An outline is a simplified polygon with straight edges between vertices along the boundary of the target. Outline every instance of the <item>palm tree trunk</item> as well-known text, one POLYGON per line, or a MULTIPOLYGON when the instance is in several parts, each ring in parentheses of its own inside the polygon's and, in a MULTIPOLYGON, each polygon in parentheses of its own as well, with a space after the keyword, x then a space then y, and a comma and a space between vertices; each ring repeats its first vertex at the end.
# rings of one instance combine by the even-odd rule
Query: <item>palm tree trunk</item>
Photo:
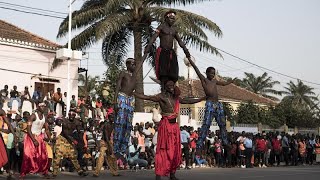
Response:
MULTIPOLYGON (((133 33, 134 37, 134 57, 136 61, 136 64, 139 64, 142 60, 142 34, 139 28, 138 27, 134 27, 133 33)), ((136 79, 137 81, 135 91, 140 94, 144 94, 143 77, 143 68, 142 66, 141 69, 138 73, 136 79)), ((136 99, 135 107, 135 111, 138 112, 144 112, 144 101, 140 99, 136 99)), ((136 67, 136 68, 140 68, 141 67, 136 67)))

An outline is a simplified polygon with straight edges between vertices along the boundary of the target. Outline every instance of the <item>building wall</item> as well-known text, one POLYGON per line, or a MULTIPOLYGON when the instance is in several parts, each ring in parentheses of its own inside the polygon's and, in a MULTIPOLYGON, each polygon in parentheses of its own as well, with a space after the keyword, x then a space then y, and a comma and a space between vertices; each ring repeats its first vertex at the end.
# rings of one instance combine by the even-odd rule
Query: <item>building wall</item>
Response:
MULTIPOLYGON (((13 89, 13 85, 17 85, 18 91, 23 91, 25 86, 28 86, 32 97, 34 90, 35 82, 48 83, 48 82, 41 81, 40 82, 39 77, 44 78, 58 79, 61 82, 57 83, 49 82, 50 83, 54 84, 55 92, 58 87, 60 87, 62 92, 67 92, 67 62, 65 62, 61 65, 51 72, 50 69, 55 56, 55 52, 44 51, 27 48, 6 45, 0 44, 0 68, 4 69, 24 72, 31 73, 29 74, 1 70, 0 89, 3 89, 4 84, 9 86, 9 90, 13 89), (37 76, 31 74, 41 74, 42 75, 37 76)), ((73 61, 70 68, 72 84, 71 85, 71 91, 73 95, 78 95, 78 69, 79 61, 73 61)))

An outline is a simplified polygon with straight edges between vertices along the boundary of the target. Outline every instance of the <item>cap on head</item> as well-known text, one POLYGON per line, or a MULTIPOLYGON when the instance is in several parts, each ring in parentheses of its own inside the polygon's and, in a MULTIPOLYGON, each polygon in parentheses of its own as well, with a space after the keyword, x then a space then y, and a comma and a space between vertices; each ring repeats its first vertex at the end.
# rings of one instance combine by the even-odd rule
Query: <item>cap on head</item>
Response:
POLYGON ((172 16, 176 16, 176 12, 172 10, 171 10, 167 12, 166 12, 164 16, 165 18, 168 17, 172 16))

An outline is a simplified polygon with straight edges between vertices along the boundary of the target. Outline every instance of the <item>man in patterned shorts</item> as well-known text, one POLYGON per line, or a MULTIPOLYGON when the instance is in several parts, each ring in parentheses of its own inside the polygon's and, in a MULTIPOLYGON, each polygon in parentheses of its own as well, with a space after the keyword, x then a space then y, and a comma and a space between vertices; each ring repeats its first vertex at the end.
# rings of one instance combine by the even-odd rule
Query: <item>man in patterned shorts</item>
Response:
POLYGON ((79 143, 72 137, 72 133, 77 127, 82 125, 81 122, 75 119, 76 113, 74 110, 70 110, 69 114, 69 118, 64 120, 62 124, 62 130, 61 134, 56 136, 55 143, 55 155, 53 169, 53 177, 57 176, 60 163, 61 159, 64 158, 70 158, 75 168, 79 175, 80 176, 85 176, 89 175, 85 171, 81 169, 79 164, 77 160, 77 155, 75 150, 75 146, 79 143))

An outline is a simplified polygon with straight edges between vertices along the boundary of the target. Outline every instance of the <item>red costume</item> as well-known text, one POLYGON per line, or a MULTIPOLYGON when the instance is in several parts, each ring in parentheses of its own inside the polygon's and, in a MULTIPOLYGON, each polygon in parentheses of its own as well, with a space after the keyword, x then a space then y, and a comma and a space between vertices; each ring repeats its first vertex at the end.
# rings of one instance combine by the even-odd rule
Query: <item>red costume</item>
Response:
POLYGON ((48 167, 49 163, 46 145, 43 139, 44 137, 44 133, 40 135, 35 137, 35 139, 39 142, 39 146, 35 147, 33 142, 29 135, 25 135, 24 144, 24 153, 22 165, 21 170, 21 176, 24 177, 25 175, 29 173, 33 174, 37 173, 41 173, 45 175, 48 174, 48 167))
POLYGON ((31 128, 32 136, 38 141, 39 145, 38 147, 35 146, 33 142, 31 137, 27 134, 25 135, 24 142, 24 152, 22 165, 20 174, 23 178, 26 174, 30 173, 32 174, 36 173, 40 173, 47 176, 49 167, 49 162, 47 150, 45 140, 44 142, 45 135, 42 131, 43 126, 45 122, 45 118, 40 119, 37 112, 36 114, 35 112, 36 119, 32 124, 31 128))
MULTIPOLYGON (((1 133, 0 136, 0 168, 4 166, 8 161, 7 153, 6 151, 6 147, 3 140, 1 133)), ((2 128, 3 129, 5 125, 5 123, 2 117, 0 115, 0 121, 1 125, 0 128, 2 128)))
POLYGON ((156 151, 155 162, 155 171, 156 175, 161 176, 167 176, 171 173, 175 173, 177 169, 180 165, 182 161, 181 153, 181 145, 180 130, 179 125, 175 122, 173 123, 168 121, 172 120, 176 121, 175 120, 177 117, 179 109, 179 101, 177 98, 175 106, 175 114, 168 116, 162 116, 162 118, 159 124, 158 131, 157 147, 156 151))
POLYGON ((8 161, 7 153, 6 150, 4 142, 0 133, 0 168, 4 166, 8 161))

